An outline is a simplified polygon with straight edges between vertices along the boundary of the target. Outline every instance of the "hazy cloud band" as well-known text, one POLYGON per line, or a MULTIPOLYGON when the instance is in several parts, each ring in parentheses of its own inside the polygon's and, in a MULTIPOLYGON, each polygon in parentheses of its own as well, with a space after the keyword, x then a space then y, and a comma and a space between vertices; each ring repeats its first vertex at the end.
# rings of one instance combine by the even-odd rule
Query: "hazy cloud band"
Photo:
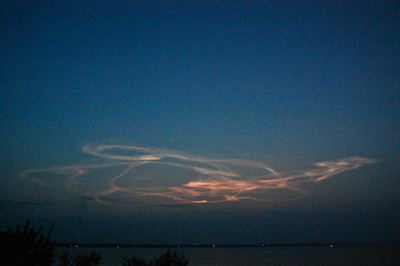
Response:
POLYGON ((315 168, 291 173, 284 172, 280 173, 275 171, 265 164, 252 161, 231 159, 217 160, 186 155, 173 151, 118 145, 89 145, 82 148, 83 152, 103 159, 101 163, 83 166, 79 165, 26 171, 22 173, 23 177, 43 185, 57 187, 76 193, 81 196, 89 197, 100 203, 107 204, 128 204, 142 203, 158 205, 163 204, 204 203, 210 203, 245 200, 274 201, 295 199, 303 196, 307 191, 301 188, 302 184, 319 182, 343 172, 357 168, 374 161, 366 158, 352 157, 339 160, 316 163, 315 168))

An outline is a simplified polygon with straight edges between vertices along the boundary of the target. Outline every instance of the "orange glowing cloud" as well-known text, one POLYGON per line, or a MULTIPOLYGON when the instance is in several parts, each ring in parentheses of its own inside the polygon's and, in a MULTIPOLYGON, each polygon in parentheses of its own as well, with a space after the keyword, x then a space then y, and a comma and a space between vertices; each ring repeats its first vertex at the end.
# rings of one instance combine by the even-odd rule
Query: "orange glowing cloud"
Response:
POLYGON ((286 195, 290 192, 295 192, 293 199, 300 197, 308 192, 301 188, 302 184, 319 182, 345 172, 375 161, 366 158, 352 157, 334 161, 329 161, 317 163, 314 168, 293 173, 279 173, 262 163, 244 160, 215 160, 185 155, 172 151, 161 150, 130 146, 112 145, 94 146, 90 145, 83 148, 83 152, 100 158, 101 162, 96 164, 32 170, 23 172, 22 176, 31 181, 39 183, 45 186, 57 187, 94 200, 102 204, 117 204, 122 201, 132 204, 147 201, 155 205, 170 204, 211 203, 233 201, 237 201, 245 199, 265 201, 289 199, 285 196, 279 196, 279 191, 285 191, 281 195, 286 195), (269 198, 271 191, 275 191, 274 196, 269 198))

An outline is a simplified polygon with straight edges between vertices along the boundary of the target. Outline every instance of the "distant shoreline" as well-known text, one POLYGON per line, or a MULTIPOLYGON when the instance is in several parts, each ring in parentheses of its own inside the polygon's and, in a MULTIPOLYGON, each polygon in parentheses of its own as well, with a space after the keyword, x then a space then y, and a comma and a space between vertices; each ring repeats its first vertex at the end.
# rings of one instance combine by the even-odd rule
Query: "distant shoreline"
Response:
POLYGON ((254 248, 271 247, 310 246, 323 246, 332 247, 336 246, 357 245, 400 245, 400 242, 383 242, 349 243, 328 243, 330 244, 322 243, 316 243, 294 244, 263 244, 241 245, 212 245, 208 244, 198 245, 189 245, 185 244, 181 245, 159 245, 143 244, 139 245, 131 244, 98 244, 76 243, 68 243, 70 244, 59 243, 55 242, 55 247, 76 248, 241 248, 245 247, 254 248))

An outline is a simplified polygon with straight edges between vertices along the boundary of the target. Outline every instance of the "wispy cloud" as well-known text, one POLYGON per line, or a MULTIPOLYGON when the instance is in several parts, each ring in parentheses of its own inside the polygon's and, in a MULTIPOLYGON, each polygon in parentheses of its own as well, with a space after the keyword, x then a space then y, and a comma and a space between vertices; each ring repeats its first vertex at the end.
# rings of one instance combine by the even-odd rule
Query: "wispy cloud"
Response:
POLYGON ((243 200, 272 201, 292 200, 303 197, 307 192, 302 186, 307 183, 316 183, 334 176, 340 173, 357 168, 375 161, 365 158, 353 157, 332 161, 315 163, 314 168, 295 172, 277 172, 265 164, 252 161, 231 159, 218 160, 186 155, 173 151, 130 146, 112 145, 90 145, 83 148, 83 152, 101 158, 101 163, 32 170, 23 172, 22 177, 49 187, 57 187, 72 192, 79 197, 87 197, 92 198, 99 203, 113 205, 123 201, 129 205, 137 203, 144 203, 158 205, 173 204, 212 203, 243 200))

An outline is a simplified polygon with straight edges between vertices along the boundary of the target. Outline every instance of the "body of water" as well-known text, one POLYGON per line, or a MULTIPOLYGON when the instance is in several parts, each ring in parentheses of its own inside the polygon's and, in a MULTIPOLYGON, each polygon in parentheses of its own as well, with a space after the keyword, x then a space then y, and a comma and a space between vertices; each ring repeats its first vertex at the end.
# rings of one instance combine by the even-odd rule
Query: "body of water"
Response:
MULTIPOLYGON (((171 251, 177 251, 178 254, 184 254, 190 261, 189 266, 216 266, 225 265, 238 266, 279 265, 283 266, 290 265, 365 265, 400 265, 400 244, 366 244, 362 245, 337 245, 331 246, 327 245, 321 246, 298 246, 252 247, 194 248, 171 248, 171 251)), ((97 252, 101 254, 105 263, 104 266, 115 266, 120 265, 123 257, 129 258, 135 256, 147 261, 155 256, 159 256, 166 251, 166 248, 57 248, 56 251, 61 253, 66 251, 71 254, 89 254, 93 251, 97 252)), ((57 259, 54 265, 58 265, 57 259)))

